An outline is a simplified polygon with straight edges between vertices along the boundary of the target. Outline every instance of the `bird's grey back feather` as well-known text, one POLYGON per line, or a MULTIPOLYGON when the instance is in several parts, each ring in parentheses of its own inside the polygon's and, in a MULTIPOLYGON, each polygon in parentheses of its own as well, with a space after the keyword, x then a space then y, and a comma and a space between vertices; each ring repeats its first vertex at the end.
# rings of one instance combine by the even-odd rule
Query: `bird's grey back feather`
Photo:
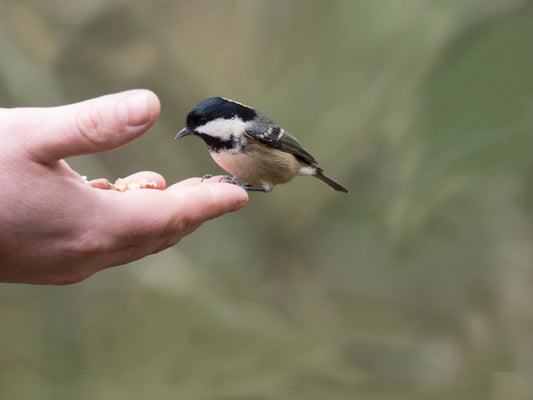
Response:
POLYGON ((253 127, 246 130, 247 135, 263 144, 277 149, 292 154, 303 162, 312 166, 317 166, 318 164, 312 155, 299 143, 297 139, 278 126, 269 118, 263 114, 259 113, 256 118, 256 122, 253 127))

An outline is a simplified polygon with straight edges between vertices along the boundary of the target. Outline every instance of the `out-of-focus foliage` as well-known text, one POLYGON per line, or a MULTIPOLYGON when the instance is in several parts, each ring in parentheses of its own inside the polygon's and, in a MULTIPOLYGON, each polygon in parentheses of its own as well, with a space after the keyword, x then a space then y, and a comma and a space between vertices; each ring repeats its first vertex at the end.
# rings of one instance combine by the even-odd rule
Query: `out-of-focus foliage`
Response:
POLYGON ((133 264, 104 272, 71 287, 0 286, 0 398, 5 399, 330 399, 513 399, 532 392, 526 382, 533 365, 533 18, 533 2, 490 0, 454 1, 342 1, 294 0, 236 1, 0 0, 0 106, 51 106, 136 87, 150 88, 160 96, 163 111, 155 127, 135 143, 113 152, 67 160, 81 174, 113 180, 139 170, 160 171, 170 182, 219 171, 199 139, 173 140, 191 106, 204 97, 221 95, 258 107, 301 140, 329 174, 351 188, 350 196, 335 193, 313 178, 300 178, 267 194, 253 194, 246 209, 211 222, 173 248, 133 264))

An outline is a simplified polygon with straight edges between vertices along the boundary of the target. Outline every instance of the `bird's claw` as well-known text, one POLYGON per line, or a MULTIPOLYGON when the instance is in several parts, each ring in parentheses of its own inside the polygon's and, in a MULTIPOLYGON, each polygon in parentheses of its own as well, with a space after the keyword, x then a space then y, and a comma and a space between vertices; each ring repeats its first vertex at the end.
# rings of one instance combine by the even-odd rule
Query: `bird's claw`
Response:
POLYGON ((230 183, 236 185, 241 186, 241 185, 237 177, 234 176, 232 177, 228 175, 227 175, 220 178, 219 182, 230 183))
POLYGON ((209 179, 213 177, 213 175, 209 174, 204 175, 201 179, 201 183, 202 182, 205 180, 209 179))

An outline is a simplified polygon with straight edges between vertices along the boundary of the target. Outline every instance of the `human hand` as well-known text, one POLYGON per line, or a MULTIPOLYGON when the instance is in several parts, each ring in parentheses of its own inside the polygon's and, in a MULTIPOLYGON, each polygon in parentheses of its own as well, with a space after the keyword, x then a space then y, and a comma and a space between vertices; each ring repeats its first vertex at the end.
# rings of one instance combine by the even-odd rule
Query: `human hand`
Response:
POLYGON ((199 178, 192 178, 165 188, 165 178, 154 172, 140 172, 125 179, 137 181, 141 179, 156 183, 156 189, 143 189, 121 192, 94 188, 84 182, 81 176, 70 168, 64 158, 71 156, 101 152, 120 147, 140 136, 153 125, 160 112, 159 100, 152 92, 145 90, 132 90, 61 107, 0 109, 0 180, 2 184, 0 195, 0 282, 12 282, 66 284, 78 282, 102 269, 127 263, 170 247, 208 220, 243 207, 248 199, 246 192, 236 185, 219 183, 216 178, 202 182, 199 178))

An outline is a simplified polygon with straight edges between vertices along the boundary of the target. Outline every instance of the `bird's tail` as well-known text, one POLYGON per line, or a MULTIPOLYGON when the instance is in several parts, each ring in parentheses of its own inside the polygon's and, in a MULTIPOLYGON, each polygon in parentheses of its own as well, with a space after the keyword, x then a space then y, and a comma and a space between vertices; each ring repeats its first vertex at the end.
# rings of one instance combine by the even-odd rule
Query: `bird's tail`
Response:
POLYGON ((349 193, 349 190, 344 187, 327 176, 326 176, 321 168, 317 168, 314 174, 314 176, 324 182, 331 188, 336 191, 339 191, 345 193, 349 193))

